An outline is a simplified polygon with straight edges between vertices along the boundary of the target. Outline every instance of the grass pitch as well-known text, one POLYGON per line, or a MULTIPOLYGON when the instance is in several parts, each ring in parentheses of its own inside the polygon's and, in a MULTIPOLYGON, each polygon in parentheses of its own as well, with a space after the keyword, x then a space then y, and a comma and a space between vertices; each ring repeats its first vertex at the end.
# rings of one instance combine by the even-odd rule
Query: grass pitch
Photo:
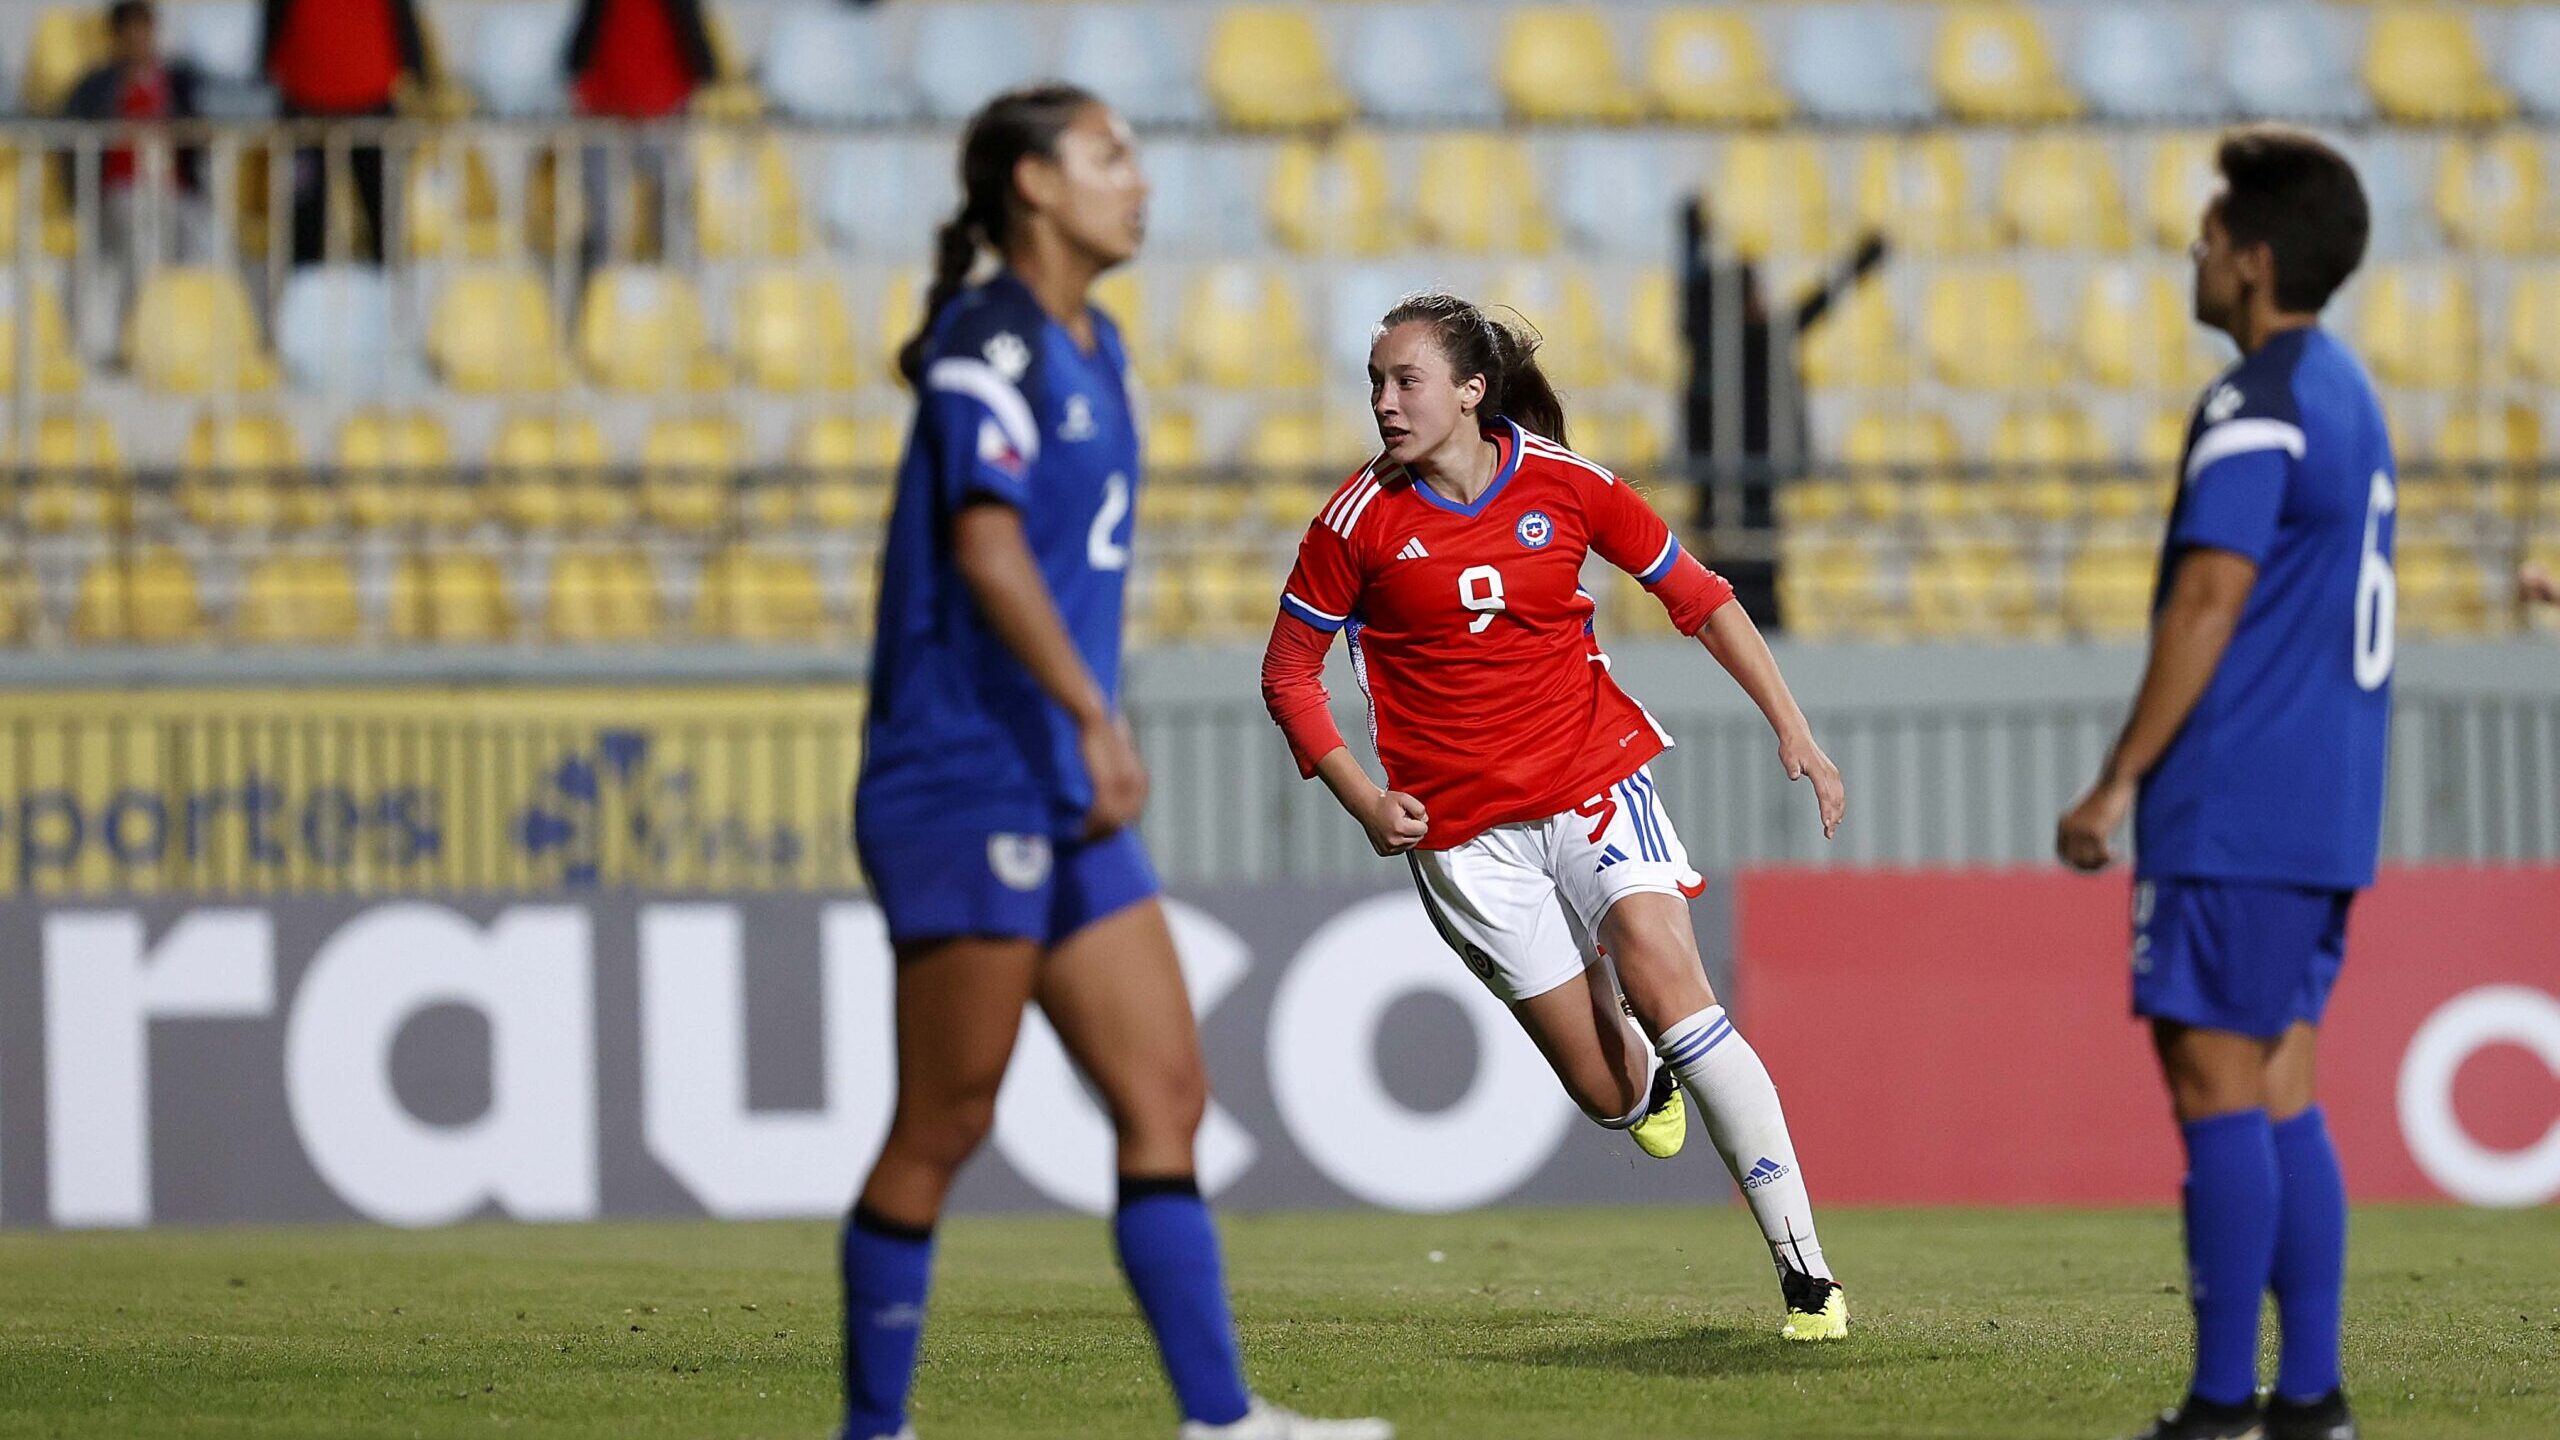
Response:
MULTIPOLYGON (((1824 1239, 1850 1287, 1857 1333, 1841 1346, 1791 1347, 1776 1340, 1774 1284, 1746 1214, 1732 1210, 1508 1211, 1446 1218, 1351 1214, 1227 1218, 1225 1232, 1251 1369, 1262 1392, 1312 1411, 1390 1414, 1411 1440, 1707 1436, 2107 1437, 2130 1428, 2183 1382, 2186 1326, 2174 1216, 2161 1212, 1829 1212, 1824 1239)), ((0 1437, 558 1437, 823 1438, 836 1407, 833 1232, 820 1225, 617 1224, 396 1233, 361 1228, 0 1236, 0 1437)), ((2347 1359, 2351 1387, 2375 1437, 2560 1437, 2560 1209, 2510 1214, 2368 1207, 2355 1220, 2347 1359)), ((960 1220, 947 1225, 915 1410, 926 1438, 1171 1436, 1170 1406, 1096 1221, 960 1220)))

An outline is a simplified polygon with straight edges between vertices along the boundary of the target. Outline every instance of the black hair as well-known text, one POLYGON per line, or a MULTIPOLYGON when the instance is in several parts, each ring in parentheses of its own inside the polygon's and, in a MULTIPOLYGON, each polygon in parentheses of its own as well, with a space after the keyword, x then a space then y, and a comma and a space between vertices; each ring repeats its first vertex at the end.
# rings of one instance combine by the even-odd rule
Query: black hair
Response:
POLYGON ((1457 383, 1481 374, 1486 390, 1477 410, 1480 417, 1507 417, 1527 430, 1567 446, 1566 419, 1561 398, 1534 358, 1543 338, 1524 322, 1517 327, 1497 319, 1472 302, 1448 292, 1422 292, 1402 298, 1378 323, 1381 332, 1409 322, 1428 323, 1457 383))
POLYGON ((998 94, 975 113, 964 131, 958 165, 963 200, 958 210, 937 232, 935 269, 918 330, 900 350, 899 369, 912 386, 921 377, 926 339, 940 313, 966 285, 981 248, 1002 249, 1019 205, 1013 178, 1020 160, 1033 155, 1056 158, 1060 138, 1085 108, 1101 102, 1091 91, 1064 83, 1043 83, 998 94))
POLYGON ((2267 244, 2274 258, 2276 309, 2291 313, 2316 313, 2362 262, 2371 228, 2368 200, 2352 165, 2340 152, 2314 136, 2298 130, 2272 125, 2248 127, 2223 136, 2215 160, 2226 186, 2217 213, 2235 248, 2267 244))
POLYGON ((156 13, 151 0, 114 0, 106 12, 107 25, 110 32, 122 31, 129 23, 139 21, 156 24, 156 13))

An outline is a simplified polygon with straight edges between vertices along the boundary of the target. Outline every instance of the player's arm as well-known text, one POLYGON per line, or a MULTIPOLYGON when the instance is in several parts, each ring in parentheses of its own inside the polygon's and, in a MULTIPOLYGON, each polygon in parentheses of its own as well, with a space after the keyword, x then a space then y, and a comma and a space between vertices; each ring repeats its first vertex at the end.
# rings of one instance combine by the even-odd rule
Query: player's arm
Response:
POLYGON ((2170 746, 2207 689, 2245 609, 2258 569, 2249 556, 2217 548, 2192 548, 2183 553, 2154 629, 2149 659, 2129 718, 2091 791, 2060 820, 2056 850, 2073 867, 2094 872, 2113 861, 2111 838, 2131 810, 2140 782, 2170 746))
POLYGON ((1845 786, 1837 767, 1814 740, 1808 721, 1796 702, 1766 641, 1741 604, 1718 605, 1697 636, 1703 645, 1760 709, 1778 738, 1781 764, 1789 780, 1811 779, 1825 838, 1833 838, 1845 814, 1845 786))
POLYGON ((1347 534, 1320 518, 1309 528, 1283 592, 1263 663, 1262 689, 1268 711, 1284 733, 1302 778, 1321 778, 1343 808, 1362 824, 1376 853, 1385 856, 1408 851, 1427 835, 1428 817, 1419 798, 1376 785, 1344 743, 1332 716, 1322 671, 1334 635, 1349 622, 1363 589, 1363 569, 1347 534))

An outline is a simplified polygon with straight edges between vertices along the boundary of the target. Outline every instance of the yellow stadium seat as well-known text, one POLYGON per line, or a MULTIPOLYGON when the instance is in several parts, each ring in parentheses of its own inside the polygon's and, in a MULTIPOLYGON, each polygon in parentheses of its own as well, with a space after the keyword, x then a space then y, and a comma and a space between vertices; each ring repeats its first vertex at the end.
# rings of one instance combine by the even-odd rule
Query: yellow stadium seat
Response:
POLYGON ((2394 562, 2397 591, 2397 623, 2402 635, 2452 637, 2481 634, 2488 629, 2491 614, 2490 591, 2479 562, 2466 546, 2450 541, 2414 540, 2397 545, 2394 562))
MULTIPOLYGON (((36 181, 39 222, 38 247, 52 257, 68 257, 78 252, 80 237, 65 168, 46 157, 33 162, 41 169, 36 181)), ((20 197, 19 156, 16 147, 0 146, 0 255, 14 256, 17 252, 20 197)))
POLYGON ((1781 611, 1790 635, 1813 640, 1852 636, 1889 636, 1900 628, 1883 595, 1884 569, 1869 548, 1856 542, 1817 538, 1785 546, 1778 583, 1781 611))
POLYGON ((204 638, 205 617, 193 569, 183 554, 165 543, 139 547, 126 556, 108 556, 92 563, 79 581, 72 619, 72 638, 84 643, 181 644, 204 638))
POLYGON ((1536 357, 1551 382, 1561 387, 1584 388, 1605 385, 1617 377, 1620 342, 1604 318, 1592 275, 1585 271, 1552 265, 1512 267, 1500 274, 1486 293, 1488 303, 1509 308, 1529 323, 1543 338, 1536 357))
POLYGON ((2466 12, 2461 7, 2430 5, 2391 5, 2376 12, 2367 33, 2363 75, 2385 117, 2406 122, 2479 121, 2503 119, 2515 112, 2515 101, 2488 68, 2466 12))
POLYGON ((600 428, 591 416, 523 414, 506 419, 495 436, 489 459, 490 503, 497 516, 516 529, 539 532, 556 529, 571 521, 573 508, 582 516, 617 521, 629 513, 628 499, 603 472, 607 464, 607 447, 600 428))
POLYGON ((1670 446, 1662 426, 1651 412, 1641 409, 1596 409, 1571 416, 1572 447, 1623 476, 1641 478, 1657 474, 1670 456, 1670 446))
POLYGON ((2029 248, 2122 251, 2130 240, 2121 185, 2111 156, 2099 143, 2082 135, 2040 134, 2020 138, 2011 145, 2000 177, 1999 200, 2003 223, 2013 241, 2029 248))
POLYGON ((20 108, 29 115, 57 114, 78 82, 92 69, 108 60, 110 38, 103 8, 85 4, 50 6, 36 13, 28 30, 18 97, 20 108))
POLYGON ((23 523, 37 533, 125 530, 132 521, 132 493, 121 446, 112 426, 103 415, 55 412, 38 418, 32 433, 21 433, 11 450, 15 462, 30 468, 18 510, 23 523))
POLYGON ((788 393, 850 390, 860 385, 861 367, 855 349, 855 330, 843 285, 832 275, 769 270, 746 278, 735 287, 729 302, 736 334, 732 348, 747 379, 762 389, 788 393))
POLYGON ((1943 12, 1932 63, 1933 79, 1945 108, 1957 118, 1970 121, 2027 122, 2072 118, 2080 112, 2080 100, 2063 79, 2033 8, 1997 0, 1950 7, 1943 12))
POLYGON ((2530 518, 2532 494, 2544 443, 2540 412, 2520 400, 2502 404, 2460 408, 2450 415, 2434 441, 2434 458, 2442 465, 2459 469, 2468 512, 2494 525, 2516 525, 2530 518))
POLYGON ((2178 132, 2159 135, 2150 142, 2147 175, 2145 221, 2151 243, 2163 249, 2182 252, 2199 234, 2202 212, 2220 184, 2215 159, 2219 136, 2209 132, 2178 132))
POLYGON ((486 158, 471 145, 429 145, 419 147, 408 157, 404 209, 399 222, 406 227, 406 250, 415 259, 491 261, 500 257, 507 247, 497 188, 486 158))
POLYGON ((1857 175, 1857 218, 1860 229, 1884 232, 1899 247, 1919 254, 1947 254, 1977 251, 1990 244, 1990 228, 1969 190, 1962 148, 1952 132, 1932 131, 1910 136, 1877 136, 1861 143, 1857 175))
POLYGON ((825 638, 828 628, 824 597, 815 568, 804 555, 743 545, 726 547, 713 555, 703 570, 693 612, 693 629, 702 637, 756 643, 812 642, 825 638))
POLYGON ((2560 219, 2551 212, 2545 178, 2546 158, 2538 139, 2528 131, 2510 131, 2476 143, 2458 136, 2447 139, 2441 152, 2434 203, 2437 218, 2457 247, 2511 254, 2551 249, 2560 244, 2560 219))
POLYGON ((602 388, 636 394, 717 389, 727 381, 725 368, 711 350, 701 300, 689 277, 669 268, 643 266, 607 266, 590 278, 577 325, 577 345, 582 365, 602 388))
POLYGON ((187 440, 178 495, 183 510, 200 525, 230 529, 258 529, 325 518, 325 492, 308 491, 297 475, 303 460, 299 438, 283 416, 267 411, 200 415, 187 440))
POLYGON ((2135 543, 2095 545, 2074 556, 2064 570, 2061 599, 2063 619, 2074 632, 2101 638, 2129 638, 2147 631, 2157 559, 2156 552, 2135 543))
POLYGON ((1112 320, 1121 335, 1132 373, 1142 387, 1162 388, 1180 383, 1177 348, 1161 336, 1157 310, 1150 302, 1150 290, 1138 274, 1142 267, 1122 266, 1099 278, 1091 292, 1091 303, 1112 320))
POLYGON ((903 386, 906 380, 898 368, 899 355, 921 326, 927 279, 919 272, 902 270, 892 274, 881 288, 876 314, 882 362, 879 374, 881 379, 903 386))
POLYGON ((260 331, 239 277, 228 269, 209 266, 176 266, 153 271, 141 286, 125 322, 124 352, 138 379, 151 390, 182 394, 248 393, 269 390, 276 381, 275 367, 263 353, 260 331))
POLYGON ((342 553, 286 553, 267 554, 249 568, 231 628, 234 639, 251 644, 325 644, 350 642, 360 637, 363 622, 355 575, 342 553))
POLYGON ((502 642, 512 635, 516 621, 503 576, 494 557, 475 551, 439 548, 404 556, 394 573, 390 595, 390 630, 395 639, 410 643, 485 644, 502 642))
POLYGON ((1787 118, 1792 105, 1773 71, 1768 54, 1748 16, 1736 9, 1680 8, 1662 12, 1655 17, 1646 47, 1648 85, 1655 111, 1675 122, 1770 124, 1787 118))
POLYGON ((898 463, 905 433, 898 420, 829 415, 812 420, 793 441, 790 463, 803 473, 810 521, 827 531, 877 533, 886 522, 891 494, 885 479, 898 463))
POLYGON ((2112 459, 2109 446, 2088 412, 2067 403, 2033 403, 2004 413, 1995 429, 1989 458, 1998 472, 1997 508, 2016 519, 2057 525, 2080 517, 2087 507, 2096 469, 2112 459))
POLYGON ((1145 467, 1151 483, 1158 476, 1194 471, 1203 468, 1207 460, 1196 414, 1186 409, 1160 409, 1148 416, 1142 429, 1145 467))
POLYGON ((1433 247, 1476 254, 1535 256, 1545 254, 1552 246, 1552 226, 1534 182, 1527 148, 1516 139, 1479 133, 1437 135, 1424 142, 1419 153, 1415 217, 1423 242, 1433 247))
POLYGON ((653 423, 642 442, 641 508, 649 520, 673 530, 704 534, 718 528, 727 520, 733 484, 746 459, 747 443, 740 422, 728 416, 665 417, 653 423))
POLYGON ((1211 30, 1204 69, 1205 86, 1220 114, 1231 126, 1260 129, 1336 124, 1354 113, 1355 102, 1336 77, 1311 12, 1299 6, 1241 5, 1223 10, 1211 30))
POLYGON ((2165 405, 2156 409, 2145 419, 2137 436, 2135 457, 2145 466, 2154 471, 2166 469, 2178 461, 2184 448, 2186 432, 2193 417, 2193 407, 2189 405, 2165 405))
POLYGON ((1934 411, 1901 409, 1865 413, 1853 421, 1842 442, 1842 455, 1852 474, 1844 497, 1862 520, 1879 525, 1895 523, 1906 511, 1905 496, 1921 486, 1947 483, 1945 473, 1957 464, 1961 447, 1948 417, 1934 411))
POLYGON ((2468 384, 2477 375, 2481 356, 2474 298, 2467 277, 2452 269, 2381 266, 2365 281, 2357 325, 2363 355, 2376 377, 2385 383, 2420 388, 2445 388, 2468 384))
POLYGON ((2194 389, 2219 369, 2202 329, 2193 321, 2187 288, 2164 269, 2110 264, 2092 272, 2084 288, 2075 329, 2081 361, 2086 373, 2100 384, 2117 390, 2194 389))
POLYGON ((486 269, 459 273, 446 283, 435 302, 427 334, 429 355, 450 387, 466 394, 546 393, 561 388, 567 372, 548 292, 530 271, 486 269))
POLYGON ((1323 410, 1310 408, 1271 411, 1258 417, 1246 441, 1243 458, 1245 465, 1280 478, 1322 475, 1347 468, 1343 449, 1332 443, 1333 435, 1323 410))
POLYGON ((31 637, 36 627, 40 605, 32 578, 23 567, 14 563, 0 563, 0 645, 22 644, 31 637))
POLYGON ((479 508, 475 494, 455 480, 451 441, 442 420, 432 411, 368 409, 351 414, 338 432, 337 462, 350 519, 368 529, 395 529, 423 525, 444 529, 467 528, 479 508))
POLYGON ((1350 130, 1324 140, 1301 138, 1285 142, 1274 157, 1266 186, 1266 218, 1275 237, 1288 249, 1305 254, 1371 256, 1399 247, 1406 238, 1393 208, 1385 154, 1375 136, 1350 130))
POLYGON ((2015 270, 1989 270, 1934 275, 1925 291, 1921 344, 1937 376, 1949 384, 1972 389, 2014 389, 2050 383, 2059 370, 2041 337, 2024 280, 2015 270))
POLYGON ((2545 385, 2560 384, 2560 265, 2516 271, 2507 308, 2508 319, 2503 358, 2505 367, 2522 380, 2545 385))
POLYGON ((698 249, 705 259, 786 258, 800 255, 808 246, 808 228, 788 153, 769 135, 748 140, 735 131, 715 130, 700 134, 693 143, 693 205, 698 249))
POLYGON ((1727 140, 1705 197, 1713 229, 1738 253, 1746 258, 1821 255, 1832 247, 1828 194, 1821 149, 1804 136, 1770 137, 1747 135, 1727 140))
POLYGON ((1497 83, 1511 115, 1532 122, 1623 121, 1634 119, 1642 108, 1621 67, 1607 21, 1597 10, 1578 6, 1530 6, 1509 11, 1504 18, 1496 61, 1497 83))
POLYGON ((1194 278, 1181 326, 1186 366, 1192 376, 1218 388, 1245 390, 1304 387, 1317 382, 1318 368, 1294 290, 1284 275, 1235 261, 1210 266, 1194 278))
POLYGON ((554 641, 579 644, 633 643, 655 639, 661 627, 661 607, 655 576, 648 557, 636 550, 572 548, 557 553, 551 566, 545 614, 545 634, 554 641))
POLYGON ((1689 361, 1681 326, 1679 281, 1669 268, 1649 266, 1636 271, 1626 299, 1627 324, 1624 340, 1628 370, 1638 381, 1659 388, 1685 383, 1689 361))
POLYGON ((1987 542, 1936 546, 1915 557, 1910 572, 1910 605, 1915 634, 1933 638, 1975 638, 2018 634, 2031 630, 2039 606, 2033 576, 2022 556, 2013 549, 1987 542))
POLYGON ((1868 282, 1837 299, 1819 326, 1804 337, 1799 350, 1807 384, 1817 390, 1900 385, 1910 378, 1909 356, 1887 285, 1868 282))

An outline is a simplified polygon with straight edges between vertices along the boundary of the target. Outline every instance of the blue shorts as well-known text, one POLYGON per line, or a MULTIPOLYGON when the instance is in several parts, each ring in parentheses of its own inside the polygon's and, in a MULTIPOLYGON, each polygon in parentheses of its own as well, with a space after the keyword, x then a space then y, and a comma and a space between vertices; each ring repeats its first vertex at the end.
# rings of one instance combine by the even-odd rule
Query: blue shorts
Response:
POLYGON ((2271 1039, 2298 1022, 2318 1023, 2343 964, 2346 923, 2354 892, 2252 882, 2168 877, 2137 882, 2133 902, 2133 1012, 2139 1016, 2271 1039))
POLYGON ((856 848, 894 943, 959 936, 1017 937, 1052 946, 1095 921, 1157 894, 1160 887, 1139 834, 1130 828, 1091 843, 1038 835, 906 830, 885 833, 857 825, 856 848))

